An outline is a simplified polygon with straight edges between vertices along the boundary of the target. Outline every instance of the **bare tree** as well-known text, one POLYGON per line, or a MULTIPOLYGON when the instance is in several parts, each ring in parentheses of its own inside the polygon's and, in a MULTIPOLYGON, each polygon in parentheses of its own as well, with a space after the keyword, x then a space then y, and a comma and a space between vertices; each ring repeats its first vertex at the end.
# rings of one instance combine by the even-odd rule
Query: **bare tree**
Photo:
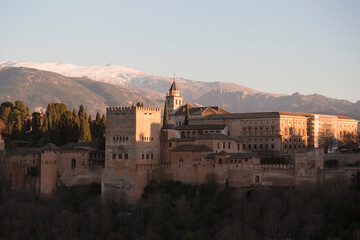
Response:
POLYGON ((335 143, 336 139, 334 135, 334 132, 331 126, 332 125, 326 125, 319 133, 318 139, 318 143, 319 147, 323 147, 324 148, 324 152, 327 153, 332 147, 335 143))

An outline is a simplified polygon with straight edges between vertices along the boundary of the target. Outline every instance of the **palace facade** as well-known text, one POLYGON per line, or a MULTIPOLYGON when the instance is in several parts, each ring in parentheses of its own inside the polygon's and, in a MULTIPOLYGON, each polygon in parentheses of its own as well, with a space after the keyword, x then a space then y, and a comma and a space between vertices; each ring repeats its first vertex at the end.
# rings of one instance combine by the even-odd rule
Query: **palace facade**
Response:
POLYGON ((232 113, 220 107, 215 106, 207 107, 195 107, 190 104, 185 104, 181 93, 174 80, 166 96, 169 120, 165 127, 161 122, 161 113, 159 108, 129 107, 115 107, 107 109, 106 148, 104 175, 102 179, 103 198, 126 197, 132 201, 139 199, 145 186, 153 178, 165 177, 187 183, 198 184, 204 182, 209 174, 215 175, 219 184, 224 184, 227 178, 231 187, 235 188, 257 186, 294 186, 307 182, 318 182, 318 170, 322 169, 324 164, 323 157, 324 151, 319 148, 319 139, 324 131, 329 132, 338 142, 348 135, 357 133, 357 120, 342 116, 300 113, 278 112, 232 113), (117 141, 122 136, 126 136, 127 141, 117 141), (121 156, 128 153, 127 158, 121 156))
MULTIPOLYGON (((140 198, 144 188, 152 179, 171 179, 193 184, 204 183, 209 175, 214 175, 220 184, 224 184, 228 180, 231 188, 247 188, 255 186, 296 186, 300 184, 318 182, 324 165, 324 149, 319 149, 324 133, 332 138, 332 147, 337 148, 339 142, 351 135, 357 135, 357 120, 342 116, 302 113, 274 112, 232 113, 218 106, 197 107, 185 102, 179 88, 174 80, 166 96, 169 117, 167 126, 162 121, 162 110, 158 108, 133 106, 129 107, 112 107, 106 109, 107 123, 105 137, 105 150, 101 150, 99 143, 70 143, 60 147, 50 144, 38 149, 31 149, 9 153, 2 151, 2 164, 9 166, 12 189, 26 189, 44 194, 52 194, 59 185, 68 186, 87 184, 94 182, 101 183, 103 199, 125 198, 130 201, 135 201, 140 198)), ((3 146, 0 138, 0 151, 3 146)))

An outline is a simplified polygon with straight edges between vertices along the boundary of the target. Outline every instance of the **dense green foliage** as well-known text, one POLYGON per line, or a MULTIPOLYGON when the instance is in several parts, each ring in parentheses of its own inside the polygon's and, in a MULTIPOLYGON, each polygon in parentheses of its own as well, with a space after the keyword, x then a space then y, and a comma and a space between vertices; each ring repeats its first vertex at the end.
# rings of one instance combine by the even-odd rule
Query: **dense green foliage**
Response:
POLYGON ((151 182, 145 189, 142 200, 134 206, 126 206, 122 201, 100 204, 100 186, 96 184, 80 187, 62 188, 53 196, 49 198, 36 197, 33 193, 21 194, 12 193, 0 195, 0 239, 82 239, 86 240, 99 239, 137 239, 141 240, 150 239, 158 240, 179 239, 237 239, 359 239, 360 233, 360 192, 347 188, 339 181, 335 181, 324 186, 307 186, 294 188, 260 188, 238 194, 237 199, 231 198, 231 191, 227 183, 223 190, 219 190, 217 185, 212 179, 208 179, 207 183, 197 186, 185 184, 173 181, 151 182))
POLYGON ((26 136, 26 132, 30 130, 30 124, 27 120, 30 115, 30 109, 24 105, 24 102, 17 100, 15 104, 9 101, 4 101, 0 106, 0 131, 2 131, 4 136, 9 139, 14 140, 23 138, 26 136))
POLYGON ((6 141, 6 146, 8 150, 14 150, 19 144, 24 147, 41 146, 51 142, 59 146, 63 145, 69 142, 77 142, 78 140, 89 141, 93 138, 103 141, 103 133, 107 122, 104 114, 101 118, 99 113, 96 114, 96 120, 92 121, 90 116, 88 116, 83 105, 80 106, 78 115, 75 109, 73 111, 69 111, 66 104, 60 103, 52 103, 48 104, 46 111, 44 115, 36 112, 32 113, 30 118, 29 108, 25 106, 23 102, 18 100, 14 103, 7 101, 1 104, 0 109, 0 132, 6 141))
POLYGON ((91 140, 90 124, 89 121, 87 114, 83 105, 81 105, 79 109, 79 114, 78 112, 79 119, 80 131, 79 135, 79 139, 80 139, 85 142, 90 142, 91 140))

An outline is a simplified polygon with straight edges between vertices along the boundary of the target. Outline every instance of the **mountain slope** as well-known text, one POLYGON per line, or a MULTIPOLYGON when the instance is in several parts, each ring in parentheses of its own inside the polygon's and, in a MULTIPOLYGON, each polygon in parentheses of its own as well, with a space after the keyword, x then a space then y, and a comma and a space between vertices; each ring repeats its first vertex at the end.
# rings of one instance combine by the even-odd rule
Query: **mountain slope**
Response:
MULTIPOLYGON (((147 73, 134 69, 122 66, 118 66, 113 64, 109 64, 105 66, 80 66, 62 63, 49 63, 27 62, 5 61, 0 61, 0 67, 25 67, 54 72, 70 77, 87 77, 94 80, 109 83, 120 86, 134 87, 132 90, 141 94, 151 95, 157 99, 163 98, 173 80, 173 78, 164 77, 151 75, 147 73)), ((204 82, 189 80, 181 78, 177 78, 178 85, 181 89, 183 94, 187 101, 193 102, 203 94, 214 90, 235 91, 242 91, 251 94, 260 93, 260 92, 237 84, 220 82, 204 82)), ((276 94, 267 93, 275 96, 276 94)))
MULTIPOLYGON (((105 66, 78 66, 69 64, 55 63, 19 62, 7 61, 0 61, 0 69, 9 66, 26 66, 41 69, 45 69, 64 74, 73 81, 90 91, 89 95, 95 94, 90 100, 100 98, 93 103, 89 103, 93 109, 104 112, 105 106, 120 105, 129 105, 133 102, 141 101, 156 106, 163 106, 164 98, 170 86, 173 79, 159 76, 154 76, 134 69, 110 64, 105 66), (90 80, 88 77, 94 78, 95 81, 90 80)), ((349 101, 330 98, 318 94, 308 95, 302 95, 298 93, 291 95, 285 95, 261 92, 239 85, 231 83, 215 82, 201 82, 178 78, 176 80, 186 102, 190 102, 195 105, 219 105, 233 112, 274 111, 286 111, 316 113, 333 114, 339 114, 360 119, 360 101, 353 103, 349 101)), ((68 96, 64 100, 72 99, 67 92, 64 95, 60 92, 54 92, 52 97, 63 100, 63 95, 68 96)), ((34 96, 28 98, 36 99, 42 97, 33 92, 34 96)), ((87 98, 82 96, 81 101, 91 101, 87 98)), ((48 102, 50 98, 46 94, 47 98, 42 102, 48 102)), ((23 75, 25 83, 27 77, 23 75)), ((21 95, 17 98, 21 99, 21 95)))
POLYGON ((157 106, 162 105, 162 102, 158 102, 142 96, 126 88, 92 80, 87 78, 70 78, 56 73, 27 68, 2 68, 0 71, 0 103, 7 100, 12 101, 19 99, 24 101, 26 105, 30 107, 32 111, 41 108, 46 108, 48 103, 53 102, 61 102, 66 103, 69 109, 78 108, 80 104, 83 104, 89 114, 93 115, 97 112, 105 112, 106 107, 111 106, 127 106, 137 102, 143 102, 148 105, 157 106))
POLYGON ((308 113, 330 114, 343 115, 355 118, 360 120, 360 100, 356 104, 346 100, 340 100, 326 97, 318 94, 308 95, 302 95, 298 93, 294 93, 293 95, 277 96, 277 97, 265 94, 257 94, 249 95, 242 92, 211 91, 201 96, 197 101, 199 104, 218 105, 235 112, 273 111, 303 112, 308 113))

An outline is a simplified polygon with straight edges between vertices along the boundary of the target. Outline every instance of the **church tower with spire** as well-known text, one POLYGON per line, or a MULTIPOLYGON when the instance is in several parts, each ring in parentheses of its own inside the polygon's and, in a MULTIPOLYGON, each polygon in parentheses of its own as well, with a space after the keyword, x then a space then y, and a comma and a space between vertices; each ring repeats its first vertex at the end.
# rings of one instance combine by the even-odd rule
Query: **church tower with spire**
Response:
POLYGON ((166 96, 166 100, 168 107, 168 114, 170 115, 174 113, 183 103, 183 97, 180 92, 179 88, 178 88, 174 77, 174 80, 169 90, 169 92, 166 96))

